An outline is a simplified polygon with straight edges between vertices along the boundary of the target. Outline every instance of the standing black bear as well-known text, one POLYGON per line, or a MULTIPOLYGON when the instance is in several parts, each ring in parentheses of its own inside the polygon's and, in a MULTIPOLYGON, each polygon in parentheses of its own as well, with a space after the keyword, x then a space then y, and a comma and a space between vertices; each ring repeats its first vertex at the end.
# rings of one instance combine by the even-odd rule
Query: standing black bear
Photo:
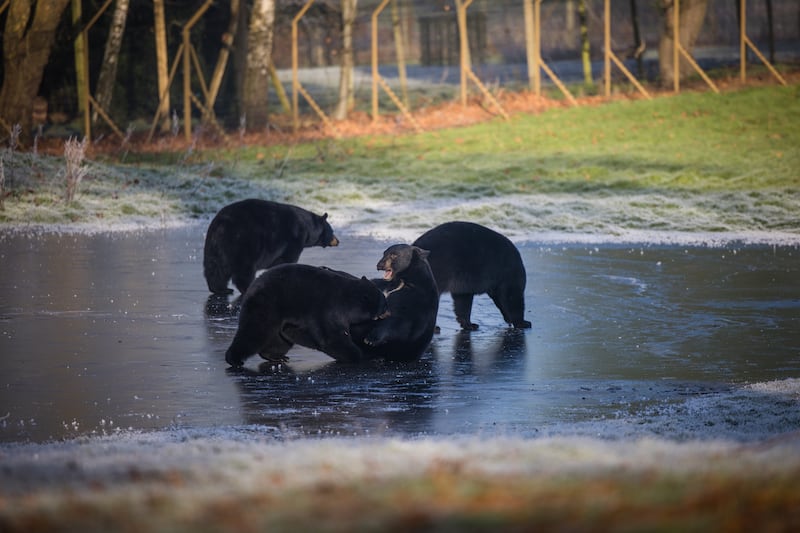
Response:
POLYGON ((428 252, 417 247, 398 243, 386 249, 381 260, 377 263, 377 269, 385 271, 383 279, 371 280, 385 293, 390 313, 389 316, 379 321, 366 324, 356 324, 352 329, 352 335, 361 346, 364 353, 368 358, 381 357, 394 360, 412 360, 418 358, 428 346, 434 333, 438 309, 439 295, 431 270, 426 259, 428 252))
POLYGON ((321 216, 296 206, 257 199, 247 199, 224 206, 211 221, 205 239, 203 264, 205 277, 210 291, 216 294, 229 294, 233 292, 228 286, 230 278, 243 295, 254 279, 256 271, 285 263, 296 263, 303 249, 312 246, 337 246, 339 242, 327 220, 327 213, 321 216))
POLYGON ((501 312, 505 321, 517 328, 531 328, 531 323, 524 319, 525 304, 524 293, 526 282, 526 272, 518 250, 508 238, 486 227, 474 223, 457 221, 442 224, 423 234, 413 244, 430 252, 428 259, 440 294, 449 291, 452 295, 457 320, 463 329, 477 329, 478 325, 471 322, 471 312, 474 294, 487 293, 501 312))
POLYGON ((237 331, 224 359, 232 366, 241 366, 248 357, 256 353, 269 360, 281 360, 295 343, 324 352, 338 361, 355 362, 362 359, 362 352, 350 334, 351 324, 380 319, 387 311, 386 297, 371 281, 320 267, 298 264, 286 264, 270 268, 252 283, 242 300, 237 331))

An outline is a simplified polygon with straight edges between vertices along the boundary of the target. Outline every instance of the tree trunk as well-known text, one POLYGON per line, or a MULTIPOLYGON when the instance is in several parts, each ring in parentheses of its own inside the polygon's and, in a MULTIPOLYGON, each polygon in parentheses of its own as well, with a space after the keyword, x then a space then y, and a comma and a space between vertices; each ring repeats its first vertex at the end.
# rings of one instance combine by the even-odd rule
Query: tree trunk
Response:
POLYGON ((39 90, 42 78, 55 38, 55 30, 70 0, 16 0, 9 5, 3 39, 3 55, 4 69, 3 84, 0 90, 0 116, 8 125, 21 124, 23 138, 29 138, 31 131, 33 102, 39 90))
POLYGON ((239 0, 230 0, 230 18, 227 32, 222 37, 222 46, 208 89, 208 97, 205 106, 209 113, 213 116, 213 110, 225 73, 230 54, 233 47, 238 25, 240 4, 239 0))
POLYGON ((523 13, 524 33, 529 86, 538 96, 540 93, 540 70, 537 44, 540 36, 535 34, 535 20, 533 0, 523 0, 523 13))
POLYGON ((634 50, 633 55, 637 62, 637 73, 639 78, 643 78, 645 74, 644 70, 643 57, 645 49, 645 44, 641 38, 640 27, 638 13, 636 4, 636 0, 630 0, 631 21, 633 30, 634 42, 634 50))
POLYGON ((155 44, 157 65, 158 91, 160 102, 158 113, 161 119, 161 132, 169 131, 170 123, 169 108, 170 110, 170 97, 168 89, 169 76, 168 72, 169 68, 169 61, 167 49, 167 43, 164 0, 153 0, 155 44))
POLYGON ((268 89, 270 81, 269 69, 271 58, 275 13, 275 0, 254 0, 251 13, 247 41, 247 63, 245 69, 243 88, 243 117, 249 129, 262 129, 266 127, 268 120, 268 89))
POLYGON ((333 114, 333 118, 340 120, 345 119, 354 105, 354 63, 352 42, 353 26, 356 16, 357 0, 341 0, 342 16, 342 40, 341 65, 339 87, 339 98, 337 106, 333 114))
MULTIPOLYGON (((114 12, 106 43, 103 61, 98 79, 96 91, 96 101, 101 108, 108 113, 111 104, 115 83, 120 51, 125 29, 129 4, 129 0, 116 0, 114 12)), ((98 113, 96 109, 92 115, 93 124, 97 122, 98 113)))
POLYGON ((239 22, 237 25, 237 30, 234 40, 235 45, 233 51, 233 64, 235 88, 235 102, 236 112, 240 120, 240 124, 246 121, 244 117, 244 81, 246 76, 247 56, 247 48, 249 29, 249 8, 246 3, 239 8, 239 22))
POLYGON ((588 31, 588 18, 587 13, 586 0, 578 0, 578 11, 580 30, 581 52, 582 64, 584 76, 584 83, 586 87, 591 87, 594 85, 592 72, 590 43, 588 31))
POLYGON ((392 0, 391 5, 391 14, 396 55, 399 80, 401 92, 401 100, 408 109, 409 105, 407 77, 405 54, 405 44, 404 29, 397 0, 392 0))
MULTIPOLYGON (((88 74, 85 67, 84 57, 86 46, 83 31, 76 36, 74 43, 74 58, 76 83, 77 103, 78 112, 83 116, 85 111, 84 105, 88 102, 86 93, 88 85, 86 79, 88 74)), ((71 11, 73 28, 77 28, 82 27, 82 4, 81 0, 71 0, 71 11)))
POLYGON ((766 9, 767 19, 769 55, 769 59, 770 63, 775 63, 775 45, 774 24, 773 15, 772 0, 766 0, 766 9))
MULTIPOLYGON (((707 10, 708 0, 680 0, 679 24, 680 28, 679 39, 680 43, 687 53, 692 54, 695 43, 701 31, 707 10)), ((662 11, 664 22, 659 41, 659 70, 660 78, 662 86, 672 86, 674 82, 673 55, 673 34, 674 0, 662 0, 662 11)), ((680 62, 680 76, 682 80, 692 70, 692 66, 683 58, 680 62)))

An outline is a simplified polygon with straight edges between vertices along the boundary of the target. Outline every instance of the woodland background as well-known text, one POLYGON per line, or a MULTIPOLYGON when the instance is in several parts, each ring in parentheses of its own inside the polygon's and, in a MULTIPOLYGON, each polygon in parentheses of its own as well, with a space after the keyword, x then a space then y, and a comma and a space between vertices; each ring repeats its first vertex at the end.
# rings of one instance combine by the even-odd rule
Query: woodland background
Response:
MULTIPOLYGON (((45 135, 80 135, 84 101, 78 79, 87 77, 93 100, 93 135, 109 134, 109 122, 128 132, 145 129, 158 117, 162 134, 179 127, 182 119, 181 67, 176 60, 187 24, 194 22, 189 35, 195 54, 192 87, 197 103, 203 100, 201 84, 212 84, 217 70, 218 91, 211 105, 216 123, 226 130, 260 131, 279 123, 288 110, 284 94, 290 90, 291 21, 306 4, 305 0, 10 0, 1 4, 2 55, 0 115, 3 137, 45 135), (174 67, 175 77, 168 89, 163 85, 168 71, 174 67), (80 47, 88 49, 88 62, 82 62, 80 47), (98 107, 106 113, 109 121, 95 111, 98 107)), ((357 74, 369 71, 371 48, 371 15, 380 0, 314 1, 298 24, 298 67, 304 71, 307 87, 327 113, 340 120, 368 105, 366 88, 357 74)), ((459 67, 457 0, 392 0, 379 19, 380 71, 399 85, 403 101, 412 109, 454 97, 455 91, 414 90, 416 80, 430 86, 453 86, 459 67)), ((523 4, 532 0, 475 0, 469 7, 467 25, 472 66, 493 92, 528 89, 523 4)), ((591 64, 603 55, 603 0, 544 0, 541 4, 541 57, 586 94, 592 94, 602 72, 591 64)), ((662 51, 671 47, 672 0, 612 0, 612 48, 639 78, 658 87, 671 84, 671 55, 662 51)), ((711 68, 738 64, 740 0, 681 0, 681 38, 685 47, 711 68)), ((800 4, 794 0, 749 0, 747 4, 748 35, 782 70, 796 69, 800 46, 800 4)), ((208 118, 199 104, 190 111, 197 119, 208 118)), ((681 76, 692 75, 687 67, 681 76)))

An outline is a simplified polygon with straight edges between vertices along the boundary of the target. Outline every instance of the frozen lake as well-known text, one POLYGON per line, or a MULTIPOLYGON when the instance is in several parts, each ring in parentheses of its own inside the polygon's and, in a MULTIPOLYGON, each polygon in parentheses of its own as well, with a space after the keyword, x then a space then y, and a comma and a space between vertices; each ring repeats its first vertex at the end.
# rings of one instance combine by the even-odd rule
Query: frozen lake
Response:
MULTIPOLYGON (((457 329, 449 297, 443 297, 438 322, 442 329, 420 361, 408 365, 374 362, 361 366, 340 366, 323 354, 296 346, 288 364, 276 366, 251 358, 244 372, 230 372, 223 357, 237 326, 226 302, 210 300, 202 274, 203 224, 176 229, 99 234, 0 233, 0 442, 43 441, 79 436, 177 428, 254 432, 279 438, 325 435, 447 436, 452 435, 583 435, 618 438, 652 435, 677 440, 723 438, 749 442, 800 428, 800 250, 797 246, 749 245, 718 246, 519 243, 528 274, 527 315, 534 328, 523 331, 509 330, 487 296, 477 298, 472 318, 481 328, 468 334, 457 329)), ((389 243, 342 233, 339 249, 306 249, 300 261, 376 277, 375 263, 389 243)))

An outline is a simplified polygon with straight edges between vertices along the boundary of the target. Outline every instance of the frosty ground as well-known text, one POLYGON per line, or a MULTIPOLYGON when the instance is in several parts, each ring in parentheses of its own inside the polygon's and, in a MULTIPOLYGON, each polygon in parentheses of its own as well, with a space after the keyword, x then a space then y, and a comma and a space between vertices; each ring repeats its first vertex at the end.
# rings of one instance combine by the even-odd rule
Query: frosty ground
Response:
MULTIPOLYGON (((672 391, 678 399, 637 406, 642 394, 630 392, 631 383, 599 384, 592 381, 560 391, 540 391, 549 383, 542 372, 534 371, 536 390, 521 390, 527 404, 556 395, 612 396, 615 416, 566 423, 557 416, 535 434, 492 428, 492 416, 503 409, 490 398, 470 400, 475 430, 454 435, 363 435, 343 439, 335 424, 319 438, 262 424, 193 426, 145 431, 101 423, 97 431, 51 442, 0 444, 0 526, 10 531, 165 529, 169 530, 362 530, 542 528, 571 530, 622 529, 706 530, 760 527, 790 530, 798 525, 796 477, 800 472, 800 381, 791 374, 776 380, 746 382, 737 374, 728 386, 672 391)), ((173 245, 166 248, 188 266, 181 286, 169 281, 166 255, 133 254, 147 266, 120 265, 121 283, 130 284, 131 270, 141 271, 149 293, 169 287, 169 302, 184 292, 201 302, 205 297, 197 255, 203 228, 197 228, 185 250, 173 245)), ((609 249, 589 238, 579 258, 590 267, 595 264, 595 285, 617 287, 623 296, 645 290, 654 280, 625 277, 602 269, 609 249)), ((128 315, 125 299, 115 295, 110 314, 96 302, 89 313, 81 302, 73 313, 56 306, 48 319, 85 317, 94 324, 83 334, 128 315)), ((479 348, 483 337, 473 335, 474 365, 484 370, 467 375, 456 373, 446 383, 459 388, 461 382, 490 381, 499 371, 479 348)), ((256 387, 255 413, 270 409, 270 390, 285 395, 278 381, 296 381, 267 373, 239 379, 256 387)), ((98 227, 86 239, 101 239, 98 258, 112 252, 103 264, 125 263, 121 245, 129 237, 124 232, 106 240, 98 227)), ((154 317, 165 333, 180 340, 187 334, 180 328, 196 310, 182 309, 178 318, 168 313, 154 317)), ((640 242, 635 251, 623 246, 621 256, 644 257, 658 281, 658 246, 640 242)), ((550 304, 537 296, 537 322, 560 323, 557 298, 550 304), (542 316, 542 310, 557 311, 553 317, 542 316)), ((21 238, 25 249, 43 249, 44 236, 22 237, 5 235, 5 250, 21 238)), ((372 256, 349 252, 344 244, 340 253, 358 262, 357 271, 374 268, 372 256)), ((231 380, 202 359, 191 362, 197 374, 231 380)), ((195 377, 179 373, 181 383, 165 400, 177 394, 198 394, 188 382, 195 377)), ((117 284, 93 278, 96 290, 84 291, 79 283, 68 295, 101 293, 100 288, 117 284)), ((490 309, 478 307, 485 336, 502 326, 487 320, 490 309)), ((331 250, 309 250, 303 257, 308 261, 331 260, 331 250)), ((108 397, 139 392, 116 380, 108 397)), ((584 319, 567 308, 566 321, 579 331, 584 319)), ((15 314, 3 313, 4 335, 14 329, 15 314)), ((154 309, 130 316, 141 328, 154 309)), ((725 245, 712 255, 736 254, 740 247, 725 245)), ((84 240, 68 234, 63 237, 64 249, 84 240)), ((329 405, 320 397, 317 417, 323 420, 329 405)), ((723 361, 712 363, 711 370, 732 371, 723 361)), ((167 377, 175 371, 162 361, 159 375, 167 377)), ((403 372, 389 369, 390 382, 403 379, 403 372)), ((785 245, 780 250, 790 261, 796 249, 785 245)), ((128 295, 136 304, 146 301, 143 292, 128 295)), ((368 394, 370 381, 352 380, 368 394)), ((173 229, 133 233, 172 234, 173 229)), ((36 297, 25 287, 22 301, 36 297)), ((89 378, 100 371, 95 364, 88 369, 89 378)), ((67 272, 64 264, 43 267, 67 272)), ((790 312, 797 305, 790 299, 784 303, 790 312)), ((597 344, 589 352, 614 348, 597 344)), ((538 252, 549 257, 550 243, 538 252)), ((449 405, 453 415, 465 406, 449 405)), ((145 337, 132 347, 150 345, 145 337)), ((358 239, 345 233, 343 243, 358 239)), ((308 380, 323 378, 309 371, 308 380)), ((315 393, 327 390, 320 382, 315 393)), ((81 257, 78 265, 92 264, 81 257)))
POLYGON ((588 438, 517 439, 513 438, 306 440, 277 443, 254 434, 177 432, 132 435, 2 449, 0 520, 4 531, 125 531, 302 530, 338 531, 463 530, 529 529, 578 530, 736 530, 749 529, 791 531, 799 525, 797 475, 800 471, 800 439, 794 434, 752 445, 713 441, 679 443, 653 438, 614 442, 588 438))
MULTIPOLYGON (((495 528, 720 530, 761 529, 796 530, 800 525, 798 406, 798 375, 789 375, 688 398, 673 411, 641 411, 636 417, 577 424, 552 436, 485 435, 450 437, 278 438, 262 425, 120 432, 53 442, 0 444, 0 529, 14 531, 139 529, 190 530, 317 529, 326 530, 491 529, 495 528), (737 417, 752 408, 762 426, 743 428, 737 417)), ((328 210, 333 226, 345 235, 406 242, 436 223, 461 217, 497 228, 519 243, 604 245, 630 243, 645 249, 655 245, 718 246, 724 252, 741 245, 774 246, 795 250, 800 243, 798 206, 796 100, 790 89, 733 97, 711 112, 703 96, 670 99, 666 105, 678 107, 674 120, 647 104, 644 116, 685 138, 654 158, 629 132, 648 133, 636 123, 609 131, 601 126, 632 109, 625 102, 587 126, 584 111, 564 111, 552 122, 513 122, 520 135, 499 139, 496 129, 447 132, 414 138, 386 138, 354 143, 318 140, 308 146, 252 147, 203 157, 185 147, 166 165, 142 161, 120 165, 93 161, 75 203, 66 207, 61 198, 57 160, 28 153, 4 157, 7 186, 14 186, 2 213, 4 236, 16 232, 99 233, 175 228, 205 222, 221 205, 242 197, 257 196, 296 203, 321 213, 328 210), (759 115, 739 117, 763 98, 786 102, 759 115), (486 154, 505 150, 499 163, 486 154), (742 155, 757 144, 762 151, 742 155)))

